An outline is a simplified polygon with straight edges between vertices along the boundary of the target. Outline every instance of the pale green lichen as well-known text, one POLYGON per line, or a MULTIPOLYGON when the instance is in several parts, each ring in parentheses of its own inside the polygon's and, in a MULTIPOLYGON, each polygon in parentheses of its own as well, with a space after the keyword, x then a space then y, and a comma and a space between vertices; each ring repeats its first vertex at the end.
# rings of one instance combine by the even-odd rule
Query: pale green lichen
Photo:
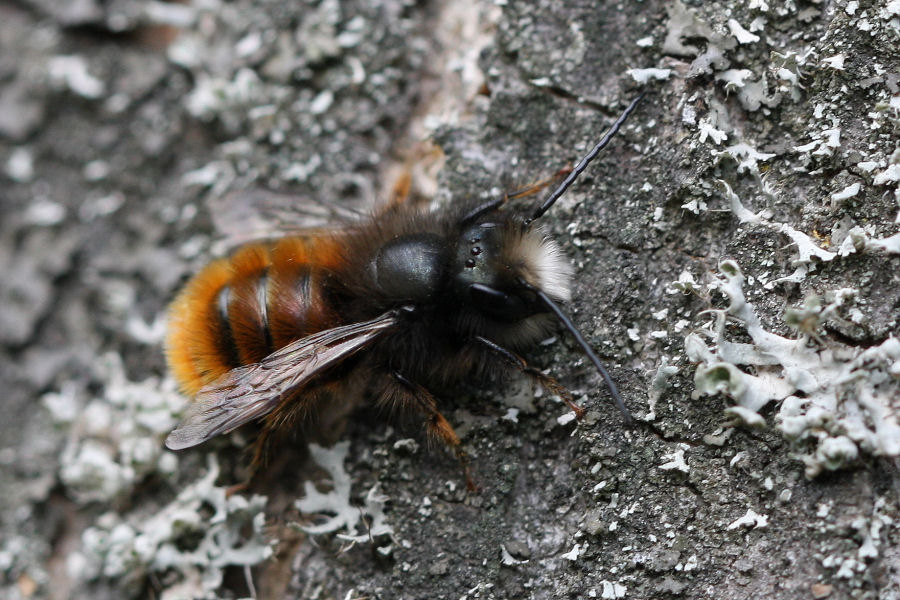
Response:
POLYGON ((673 365, 669 365, 667 357, 662 357, 659 365, 650 384, 648 402, 649 409, 644 418, 647 421, 653 421, 656 417, 656 406, 667 387, 667 382, 670 377, 678 373, 679 369, 673 365))
POLYGON ((75 386, 63 386, 61 391, 44 395, 43 403, 57 423, 68 427, 70 434, 62 453, 59 476, 68 494, 79 502, 100 501, 109 502, 126 495, 149 473, 171 474, 176 469, 177 461, 174 455, 163 448, 162 440, 177 422, 177 413, 185 402, 172 380, 153 377, 137 382, 127 379, 119 354, 109 353, 97 358, 95 378, 103 383, 102 391, 84 402, 75 386))
MULTIPOLYGON (((146 577, 165 572, 177 573, 176 581, 162 591, 162 598, 213 598, 221 584, 225 566, 252 566, 272 555, 271 544, 263 535, 266 497, 227 496, 226 488, 214 485, 220 469, 211 456, 208 474, 182 491, 171 503, 152 513, 106 512, 81 534, 81 548, 67 556, 69 576, 83 585, 101 580, 116 580, 136 594, 146 577)), ((177 416, 185 401, 170 378, 151 377, 135 383, 126 376, 120 355, 109 353, 96 360, 94 378, 102 384, 101 391, 88 398, 73 381, 62 386, 60 392, 45 394, 43 404, 55 422, 70 432, 60 459, 59 478, 67 495, 80 504, 102 503, 109 506, 128 497, 151 473, 169 478, 178 470, 178 456, 164 448, 163 440, 177 422, 177 416)))
POLYGON ((304 482, 304 497, 294 503, 296 508, 306 515, 316 514, 325 516, 325 520, 316 525, 305 525, 301 528, 309 534, 322 534, 343 531, 338 537, 346 541, 358 543, 393 534, 393 529, 386 521, 384 510, 387 498, 378 491, 378 484, 370 488, 365 497, 362 506, 355 505, 351 502, 352 492, 351 480, 343 466, 349 450, 349 442, 339 442, 331 448, 325 448, 312 444, 308 445, 311 456, 331 477, 331 491, 320 492, 312 482, 304 482), (368 524, 364 532, 359 527, 364 518, 368 524))
POLYGON ((759 514, 752 509, 748 509, 744 516, 737 519, 727 526, 725 530, 733 530, 740 527, 745 528, 752 528, 756 529, 766 527, 768 524, 768 516, 759 514))
POLYGON ((224 569, 229 566, 252 566, 272 556, 274 541, 267 540, 264 530, 266 497, 255 495, 248 499, 239 495, 228 495, 226 488, 214 485, 220 471, 216 459, 210 454, 208 472, 204 477, 187 487, 168 505, 148 516, 130 515, 125 517, 109 512, 82 533, 82 550, 69 555, 67 566, 71 577, 84 580, 103 578, 124 578, 134 582, 150 574, 173 570, 178 572, 181 580, 163 593, 162 598, 215 598, 215 592, 222 584, 224 569))
MULTIPOLYGON (((900 234, 879 239, 870 237, 869 233, 862 227, 849 225, 843 239, 833 239, 832 243, 839 243, 839 247, 834 251, 824 249, 808 235, 788 224, 771 220, 771 215, 765 210, 754 212, 746 207, 739 197, 727 182, 720 180, 730 210, 742 223, 762 227, 786 235, 796 248, 797 253, 792 262, 795 267, 795 272, 766 283, 765 287, 770 289, 780 282, 801 282, 816 269, 818 263, 827 262, 855 253, 896 254, 900 253, 900 234)), ((772 199, 773 193, 760 176, 758 166, 754 162, 745 164, 755 178, 762 194, 772 199)))
POLYGON ((743 292, 744 278, 736 262, 726 261, 720 265, 720 275, 712 285, 728 297, 729 307, 711 311, 715 316, 710 328, 688 335, 685 344, 688 357, 698 365, 695 375, 696 397, 723 393, 737 404, 729 410, 749 424, 760 425, 764 422, 758 411, 771 401, 782 401, 775 423, 785 436, 796 442, 797 456, 805 463, 807 476, 813 477, 821 472, 849 466, 863 452, 877 456, 900 456, 900 340, 890 337, 879 345, 864 350, 822 339, 815 333, 825 319, 833 318, 852 291, 844 289, 831 293, 829 303, 810 302, 788 314, 788 321, 801 332, 798 340, 782 337, 764 329, 751 303, 747 302, 743 292), (726 322, 729 318, 739 321, 752 342, 732 342, 726 338, 726 322), (705 342, 701 333, 713 341, 711 346, 705 342))

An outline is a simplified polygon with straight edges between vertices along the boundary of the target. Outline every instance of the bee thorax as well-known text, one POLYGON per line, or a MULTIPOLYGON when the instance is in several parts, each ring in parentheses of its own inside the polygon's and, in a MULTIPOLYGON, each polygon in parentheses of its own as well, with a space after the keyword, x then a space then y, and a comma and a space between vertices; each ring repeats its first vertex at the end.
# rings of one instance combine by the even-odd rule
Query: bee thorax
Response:
POLYGON ((384 245, 369 264, 370 274, 377 289, 390 299, 397 300, 419 301, 431 297, 440 286, 446 260, 442 238, 434 234, 420 233, 402 236, 384 245))

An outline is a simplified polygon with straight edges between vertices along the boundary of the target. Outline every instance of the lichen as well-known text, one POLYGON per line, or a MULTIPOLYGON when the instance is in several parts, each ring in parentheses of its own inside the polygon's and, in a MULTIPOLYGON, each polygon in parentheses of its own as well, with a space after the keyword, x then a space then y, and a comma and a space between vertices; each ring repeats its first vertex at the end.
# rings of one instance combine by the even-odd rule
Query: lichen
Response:
POLYGON ((228 495, 226 488, 214 485, 220 471, 216 459, 210 454, 207 474, 183 490, 172 502, 148 516, 135 514, 124 516, 109 512, 82 533, 82 548, 68 557, 67 567, 71 576, 76 579, 123 578, 135 582, 150 574, 174 570, 181 580, 162 593, 162 598, 214 598, 216 590, 222 585, 224 569, 229 566, 252 566, 272 556, 274 540, 266 540, 264 528, 266 497, 255 495, 248 499, 239 495, 228 495))
POLYGON ((711 310, 714 317, 708 328, 686 336, 685 345, 687 356, 698 365, 695 374, 696 398, 722 393, 736 402, 730 411, 748 424, 760 425, 765 422, 758 412, 771 401, 781 401, 775 421, 778 429, 794 443, 795 456, 805 464, 807 477, 813 477, 825 470, 834 470, 853 464, 860 454, 895 457, 900 454, 900 340, 891 336, 877 346, 862 349, 823 339, 818 332, 823 322, 835 316, 842 305, 852 294, 850 290, 839 290, 827 296, 825 305, 821 300, 810 301, 788 313, 785 321, 799 331, 800 337, 792 340, 764 329, 753 305, 746 300, 743 289, 744 278, 736 262, 724 261, 720 266, 720 273, 711 286, 729 299, 728 308, 711 310), (726 323, 735 319, 750 338, 751 343, 729 341, 726 323))
POLYGON ((361 506, 354 505, 351 501, 352 495, 352 482, 343 465, 349 450, 349 442, 340 442, 331 448, 324 448, 314 444, 308 445, 312 458, 330 475, 332 489, 326 492, 320 492, 312 482, 304 482, 304 497, 295 502, 296 508, 306 515, 321 515, 325 517, 323 521, 315 525, 303 525, 302 529, 310 534, 316 535, 344 531, 338 537, 343 540, 355 543, 361 543, 383 536, 392 536, 393 528, 387 523, 384 511, 387 497, 380 493, 377 484, 368 490, 361 506), (360 524, 365 518, 367 526, 364 532, 359 529, 360 524))
POLYGON ((61 455, 60 478, 68 494, 81 503, 96 501, 110 502, 127 495, 150 473, 172 474, 177 466, 176 456, 164 449, 162 440, 177 422, 177 413, 185 402, 172 380, 153 377, 137 382, 127 379, 119 354, 109 353, 97 358, 95 378, 104 385, 101 392, 84 401, 75 385, 63 386, 60 392, 53 392, 43 396, 43 403, 57 424, 68 428, 71 433, 61 455))

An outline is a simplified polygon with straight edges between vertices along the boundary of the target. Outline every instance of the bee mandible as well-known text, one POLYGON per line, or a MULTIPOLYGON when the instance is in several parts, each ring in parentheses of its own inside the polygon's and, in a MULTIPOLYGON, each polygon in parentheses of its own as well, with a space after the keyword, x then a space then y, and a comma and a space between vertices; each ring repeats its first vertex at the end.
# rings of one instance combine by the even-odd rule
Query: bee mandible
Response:
POLYGON ((594 148, 571 171, 565 179, 528 217, 504 207, 506 198, 463 202, 430 211, 395 202, 369 218, 283 237, 273 242, 245 244, 229 257, 214 261, 187 283, 171 305, 166 350, 168 363, 183 392, 195 398, 181 422, 165 441, 172 450, 188 448, 256 420, 262 425, 254 449, 253 470, 261 466, 277 434, 295 429, 335 407, 351 408, 366 398, 389 410, 420 413, 430 434, 450 447, 464 466, 468 485, 473 487, 459 438, 441 412, 432 390, 448 390, 464 381, 488 379, 502 365, 522 372, 565 401, 579 417, 584 411, 555 379, 530 366, 519 354, 546 336, 556 321, 571 333, 600 374, 627 423, 632 419, 609 373, 558 303, 569 301, 572 268, 558 246, 536 223, 606 146, 641 100, 643 93, 632 101, 594 148))

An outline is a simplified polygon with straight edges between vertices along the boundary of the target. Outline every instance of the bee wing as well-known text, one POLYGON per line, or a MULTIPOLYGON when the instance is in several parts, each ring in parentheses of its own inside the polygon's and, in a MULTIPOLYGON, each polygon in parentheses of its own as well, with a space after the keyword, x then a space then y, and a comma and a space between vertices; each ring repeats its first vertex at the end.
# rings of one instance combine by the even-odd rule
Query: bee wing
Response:
POLYGON ((182 422, 167 437, 166 446, 174 451, 194 446, 222 433, 227 433, 246 423, 266 415, 275 409, 286 393, 306 385, 313 378, 364 348, 399 322, 397 311, 390 311, 373 320, 333 328, 298 340, 271 354, 258 363, 233 369, 201 390, 189 408, 182 422))
POLYGON ((303 233, 327 227, 331 229, 359 221, 367 212, 362 203, 358 206, 328 203, 308 198, 256 188, 231 192, 218 197, 211 197, 206 201, 215 228, 224 239, 225 245, 230 248, 253 241, 303 233))

